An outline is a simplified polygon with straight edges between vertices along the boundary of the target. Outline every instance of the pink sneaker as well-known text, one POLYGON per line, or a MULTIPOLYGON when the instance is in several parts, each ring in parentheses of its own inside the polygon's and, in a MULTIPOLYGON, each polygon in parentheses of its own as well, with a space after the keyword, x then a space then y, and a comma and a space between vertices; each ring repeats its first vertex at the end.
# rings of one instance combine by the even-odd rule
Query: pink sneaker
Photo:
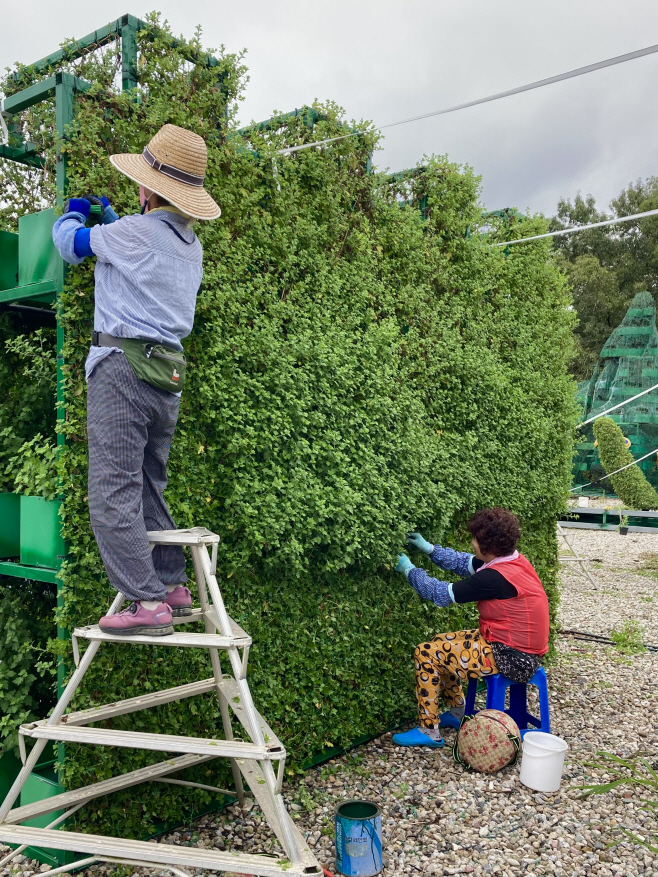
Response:
POLYGON ((171 634, 175 631, 172 624, 172 610, 165 602, 161 603, 153 610, 148 610, 143 607, 140 602, 132 602, 128 608, 114 615, 102 617, 99 622, 99 627, 104 633, 118 635, 133 635, 160 636, 171 634))
POLYGON ((171 609, 173 616, 183 616, 192 614, 192 602, 190 589, 183 585, 178 585, 174 590, 168 593, 164 601, 171 609))

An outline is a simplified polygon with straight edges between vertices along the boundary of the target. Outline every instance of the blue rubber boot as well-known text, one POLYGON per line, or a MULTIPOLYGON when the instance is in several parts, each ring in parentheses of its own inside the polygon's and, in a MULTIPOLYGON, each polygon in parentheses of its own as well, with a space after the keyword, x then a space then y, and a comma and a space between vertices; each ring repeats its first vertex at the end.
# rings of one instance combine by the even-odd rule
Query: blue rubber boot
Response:
POLYGON ((419 728, 415 728, 407 732, 393 735, 393 742, 398 745, 405 746, 423 746, 431 748, 442 748, 444 745, 444 740, 436 741, 431 738, 426 734, 422 732, 419 728))
POLYGON ((448 711, 440 715, 440 727, 446 727, 454 729, 459 730, 461 723, 461 719, 456 718, 453 714, 448 711))

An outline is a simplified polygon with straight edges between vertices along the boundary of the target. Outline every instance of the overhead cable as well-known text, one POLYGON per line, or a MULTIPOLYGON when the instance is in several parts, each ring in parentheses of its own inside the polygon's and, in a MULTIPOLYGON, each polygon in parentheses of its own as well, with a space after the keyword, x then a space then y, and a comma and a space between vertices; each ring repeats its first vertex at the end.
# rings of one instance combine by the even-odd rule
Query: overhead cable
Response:
POLYGON ((634 460, 630 463, 608 474, 602 476, 593 481, 570 489, 570 493, 585 487, 590 487, 594 485, 598 485, 601 481, 611 477, 641 462, 651 456, 658 453, 658 447, 643 456, 634 460))
POLYGON ((349 138, 420 120, 453 112, 500 99, 549 85, 629 61, 658 52, 658 44, 578 68, 573 70, 488 96, 442 109, 393 122, 371 128, 366 128, 326 139, 278 150, 278 154, 289 154, 349 138))
POLYGON ((505 247, 514 244, 529 242, 541 239, 568 235, 590 229, 617 224, 656 215, 658 215, 658 209, 654 209, 645 212, 590 224, 582 226, 577 226, 557 231, 495 244, 492 246, 505 247))
POLYGON ((658 389, 658 383, 649 388, 642 391, 636 395, 603 411, 596 415, 578 424, 575 428, 575 430, 592 422, 600 417, 604 416, 617 409, 627 405, 639 398, 657 389, 658 389))

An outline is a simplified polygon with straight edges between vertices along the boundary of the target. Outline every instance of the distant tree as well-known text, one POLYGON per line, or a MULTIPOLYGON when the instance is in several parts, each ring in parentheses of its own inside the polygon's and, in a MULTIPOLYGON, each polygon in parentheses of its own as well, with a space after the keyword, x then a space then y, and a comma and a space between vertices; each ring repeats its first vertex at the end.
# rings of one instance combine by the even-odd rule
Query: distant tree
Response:
MULTIPOLYGON (((580 320, 576 332, 576 354, 572 366, 573 373, 580 381, 588 378, 608 335, 621 321, 636 292, 648 290, 658 302, 658 216, 587 231, 555 239, 555 247, 559 251, 573 288, 574 306, 580 320)), ((635 214, 658 208, 658 176, 630 183, 611 204, 609 214, 597 211, 594 197, 577 194, 573 201, 564 198, 559 201, 556 215, 551 222, 551 231, 635 214)))
POLYGON ((572 262, 566 262, 568 272, 573 291, 574 306, 578 314, 579 322, 575 331, 576 336, 575 355, 572 365, 573 374, 581 381, 590 377, 604 343, 612 332, 621 322, 630 303, 620 291, 617 275, 613 269, 604 267, 595 255, 580 255, 572 262))

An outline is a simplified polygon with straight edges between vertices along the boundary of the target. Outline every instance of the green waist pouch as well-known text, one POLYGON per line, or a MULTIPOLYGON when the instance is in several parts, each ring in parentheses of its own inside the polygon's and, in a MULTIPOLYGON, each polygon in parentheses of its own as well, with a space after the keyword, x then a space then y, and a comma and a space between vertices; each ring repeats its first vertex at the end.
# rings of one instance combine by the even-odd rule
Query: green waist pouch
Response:
POLYGON ((121 346, 137 377, 155 387, 172 392, 181 392, 185 382, 186 363, 183 353, 153 342, 146 342, 140 339, 121 339, 121 346))

